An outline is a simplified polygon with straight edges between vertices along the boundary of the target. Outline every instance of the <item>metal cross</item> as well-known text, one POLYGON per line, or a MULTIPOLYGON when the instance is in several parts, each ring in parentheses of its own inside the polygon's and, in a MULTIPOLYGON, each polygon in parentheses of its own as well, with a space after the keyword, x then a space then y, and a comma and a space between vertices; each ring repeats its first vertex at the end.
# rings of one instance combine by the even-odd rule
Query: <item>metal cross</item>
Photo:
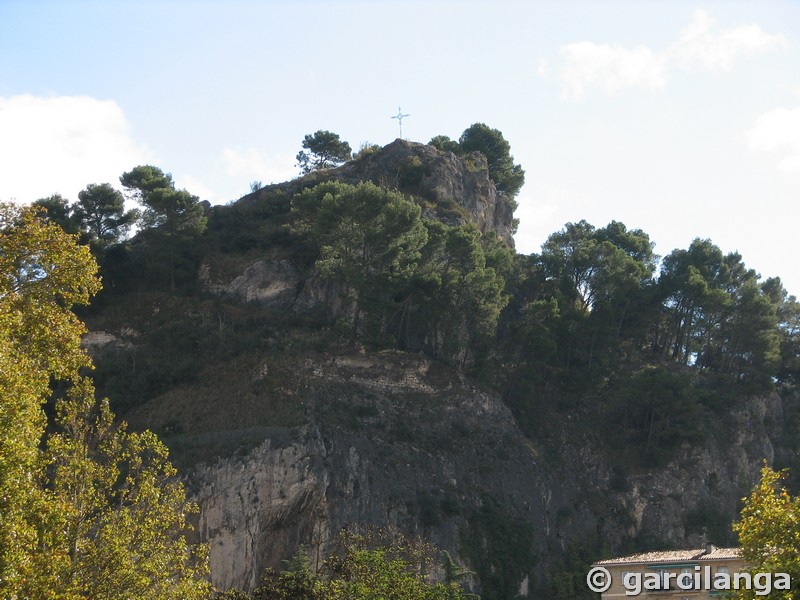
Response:
POLYGON ((406 117, 410 116, 410 114, 403 114, 400 107, 398 107, 398 113, 397 115, 390 117, 393 119, 397 119, 399 123, 400 133, 400 139, 402 139, 402 119, 406 117))

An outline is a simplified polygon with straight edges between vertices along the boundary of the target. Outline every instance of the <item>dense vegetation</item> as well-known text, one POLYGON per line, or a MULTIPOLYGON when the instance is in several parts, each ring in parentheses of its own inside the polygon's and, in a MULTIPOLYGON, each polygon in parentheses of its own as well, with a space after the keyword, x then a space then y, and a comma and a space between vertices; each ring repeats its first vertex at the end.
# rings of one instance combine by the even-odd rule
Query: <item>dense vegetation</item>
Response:
MULTIPOLYGON (((741 514, 741 518, 734 525, 742 550, 742 557, 749 567, 749 571, 754 578, 760 574, 788 574, 794 583, 791 590, 774 589, 768 594, 761 593, 760 597, 778 600, 797 598, 797 582, 800 577, 800 497, 792 497, 784 485, 784 481, 788 474, 785 470, 777 472, 764 464, 761 473, 761 479, 746 499, 741 514)), ((731 596, 742 600, 752 597, 752 590, 740 590, 731 596)))
POLYGON ((74 304, 86 303, 99 288, 95 262, 87 249, 58 226, 44 222, 34 210, 0 204, 0 595, 6 598, 101 599, 145 598, 182 600, 207 596, 205 548, 186 543, 187 517, 196 509, 186 502, 183 486, 175 479, 176 471, 167 458, 167 449, 151 432, 129 433, 124 426, 115 424, 107 402, 96 400, 92 381, 83 374, 92 365, 80 342, 84 327, 71 310, 74 304))
MULTIPOLYGON (((350 149, 334 134, 321 131, 305 138, 299 160, 303 171, 312 175, 293 190, 254 187, 252 195, 230 205, 210 207, 185 190, 176 190, 170 175, 153 166, 139 166, 121 177, 122 186, 143 206, 143 213, 124 211, 120 193, 107 184, 88 186, 73 206, 59 196, 38 201, 47 219, 80 236, 98 258, 105 287, 85 317, 121 334, 132 320, 147 324, 123 350, 98 360, 97 383, 123 413, 221 364, 229 366, 255 352, 272 353, 278 338, 286 361, 305 352, 398 351, 423 353, 499 390, 523 430, 546 448, 551 424, 567 417, 582 420, 625 470, 666 462, 680 445, 707 436, 708 416, 730 409, 735 399, 797 384, 800 372, 800 305, 777 278, 762 279, 735 253, 726 254, 709 240, 700 239, 659 259, 648 234, 615 221, 600 228, 587 222, 569 223, 546 239, 539 254, 517 255, 492 233, 482 234, 473 224, 448 224, 430 217, 426 201, 370 183, 315 182, 312 171, 334 167, 350 157, 350 149), (329 286, 326 309, 300 313, 253 307, 242 310, 235 300, 206 293, 200 269, 234 273, 263 257, 288 263, 329 286), (141 228, 132 240, 124 234, 138 218, 141 228), (145 303, 158 309, 144 314, 145 303)), ((498 598, 508 591, 529 551, 521 535, 495 540, 498 531, 524 532, 524 527, 488 505, 467 518, 475 531, 463 536, 464 553, 479 566, 481 580, 496 581, 498 598)), ((457 142, 439 135, 431 145, 463 156, 476 150, 487 155, 490 176, 499 191, 513 198, 524 181, 524 171, 513 163, 509 145, 498 131, 476 123, 457 142)), ((348 556, 347 586, 362 576, 379 585, 400 581, 411 590, 422 584, 407 567, 386 558, 386 549, 357 547, 348 556)), ((354 591, 334 578, 314 579, 301 566, 284 574, 269 574, 256 598, 284 598, 292 586, 307 586, 294 597, 335 598, 354 591)), ((566 588, 584 591, 569 571, 582 573, 589 553, 577 547, 549 594, 556 598, 566 588)), ((271 406, 274 426, 294 425, 302 418, 299 407, 271 406)), ((452 587, 431 598, 459 597, 452 587)))
POLYGON ((515 165, 513 157, 510 153, 510 145, 499 130, 491 128, 484 123, 476 123, 469 127, 463 132, 457 142, 444 135, 436 136, 428 143, 442 151, 449 151, 461 156, 473 152, 481 152, 487 159, 490 178, 494 181, 498 191, 510 197, 514 197, 518 194, 525 182, 524 171, 519 163, 515 165))
POLYGON ((265 573, 260 586, 250 594, 234 590, 224 593, 221 600, 368 600, 378 598, 391 598, 395 600, 461 600, 471 596, 462 592, 458 581, 472 573, 456 565, 446 553, 438 558, 434 547, 419 540, 389 539, 385 531, 370 530, 367 534, 358 534, 344 529, 339 535, 334 548, 321 564, 312 565, 307 548, 301 547, 293 559, 287 562, 287 568, 279 573, 269 570, 265 573), (434 582, 433 572, 441 565, 444 581, 434 582))

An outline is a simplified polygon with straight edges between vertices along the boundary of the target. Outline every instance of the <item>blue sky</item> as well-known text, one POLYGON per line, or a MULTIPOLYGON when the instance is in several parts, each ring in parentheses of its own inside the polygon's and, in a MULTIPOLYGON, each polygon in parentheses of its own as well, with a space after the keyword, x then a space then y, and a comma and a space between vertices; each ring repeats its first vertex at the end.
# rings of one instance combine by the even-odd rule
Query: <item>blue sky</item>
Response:
POLYGON ((88 183, 117 182, 120 174, 138 164, 153 163, 172 173, 178 185, 214 203, 225 203, 247 193, 250 181, 277 182, 298 174, 294 159, 304 135, 319 129, 335 131, 356 149, 364 142, 387 144, 398 136, 397 121, 390 118, 402 106, 404 138, 423 142, 440 133, 456 138, 471 123, 484 122, 503 131, 528 180, 520 195, 518 251, 533 252, 567 222, 585 219, 599 227, 615 219, 650 234, 660 255, 688 246, 695 237, 709 238, 726 252, 737 250, 763 277, 780 275, 789 291, 800 295, 800 269, 795 248, 800 183, 800 2, 589 2, 461 2, 217 1, 197 2, 0 0, 0 199, 27 202, 57 192, 73 200, 88 183))

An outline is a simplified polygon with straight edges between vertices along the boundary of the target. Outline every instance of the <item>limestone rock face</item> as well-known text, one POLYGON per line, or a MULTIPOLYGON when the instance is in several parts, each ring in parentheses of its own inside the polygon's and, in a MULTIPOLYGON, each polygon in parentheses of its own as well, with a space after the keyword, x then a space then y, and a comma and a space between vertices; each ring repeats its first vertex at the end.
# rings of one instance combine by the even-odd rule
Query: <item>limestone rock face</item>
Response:
MULTIPOLYGON (((457 206, 464 212, 466 219, 453 211, 449 216, 456 221, 472 221, 481 232, 494 231, 513 248, 513 206, 511 200, 497 192, 494 184, 489 177, 487 160, 480 152, 474 152, 461 159, 451 152, 442 152, 431 146, 398 139, 381 150, 345 165, 339 169, 335 176, 349 182, 369 180, 379 184, 383 183, 432 201, 439 207, 457 206)), ((445 213, 443 220, 447 221, 447 211, 439 211, 445 213)), ((436 216, 437 211, 431 211, 431 216, 436 216)))
POLYGON ((278 308, 284 308, 291 307, 298 294, 298 289, 302 281, 302 275, 296 267, 287 260, 278 260, 274 261, 258 260, 230 283, 225 291, 229 294, 245 302, 256 302, 278 308))
POLYGON ((199 534, 211 547, 212 578, 216 586, 251 589, 265 567, 280 568, 301 543, 310 548, 312 560, 324 556, 337 531, 348 525, 375 525, 422 537, 448 551, 458 562, 470 564, 463 552, 463 532, 471 531, 489 506, 496 506, 505 524, 529 523, 529 542, 536 559, 535 567, 519 573, 514 589, 537 589, 559 555, 569 551, 572 541, 599 537, 607 547, 618 547, 633 539, 651 539, 677 547, 698 546, 704 534, 691 524, 697 515, 736 515, 738 502, 756 479, 763 458, 772 458, 774 441, 780 438, 781 398, 776 395, 749 400, 725 419, 729 435, 684 447, 668 465, 618 477, 615 465, 584 429, 575 429, 569 421, 551 424, 552 438, 562 440, 547 451, 521 432, 509 410, 497 395, 472 387, 468 381, 419 356, 395 353, 310 359, 298 364, 284 382, 304 399, 309 422, 296 430, 292 443, 275 446, 270 439, 248 453, 197 467, 189 477, 189 491, 201 507, 199 534))
POLYGON ((274 449, 269 440, 245 456, 221 461, 216 464, 198 468, 191 477, 190 492, 201 504, 202 512, 197 529, 199 536, 210 544, 210 561, 214 566, 212 575, 214 584, 218 589, 241 588, 250 589, 255 588, 266 565, 279 566, 281 558, 292 555, 297 546, 308 541, 318 515, 324 513, 327 473, 323 467, 324 449, 318 440, 304 434, 302 442, 274 449))
POLYGON ((514 246, 513 200, 498 192, 489 176, 486 158, 476 151, 462 158, 450 152, 442 152, 431 146, 398 139, 379 150, 365 155, 338 168, 314 172, 290 182, 268 186, 241 199, 240 202, 255 201, 260 196, 279 190, 289 195, 322 182, 336 180, 352 184, 368 181, 416 196, 424 203, 427 215, 451 224, 470 222, 476 225, 481 232, 493 231, 510 246, 514 246))
MULTIPOLYGON (((455 381, 439 381, 428 360, 389 353, 376 356, 349 356, 298 365, 291 383, 307 400, 310 422, 296 431, 295 439, 289 446, 273 447, 270 439, 246 455, 222 459, 195 468, 188 479, 188 491, 201 508, 199 537, 210 544, 213 583, 222 590, 232 586, 251 590, 265 567, 280 568, 301 543, 311 548, 312 557, 324 555, 339 530, 348 525, 389 527, 412 535, 421 535, 457 556, 461 532, 467 521, 456 513, 478 510, 488 489, 499 491, 501 498, 526 515, 542 515, 551 492, 530 447, 517 430, 511 414, 498 398, 455 381)), ((536 545, 546 546, 544 530, 536 532, 536 545)))

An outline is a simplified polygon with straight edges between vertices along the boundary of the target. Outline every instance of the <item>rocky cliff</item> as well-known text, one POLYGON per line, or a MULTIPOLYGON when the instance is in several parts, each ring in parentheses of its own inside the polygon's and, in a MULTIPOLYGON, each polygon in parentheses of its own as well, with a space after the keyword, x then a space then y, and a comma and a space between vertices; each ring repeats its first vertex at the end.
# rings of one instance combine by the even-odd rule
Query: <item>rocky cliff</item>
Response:
POLYGON ((716 414, 701 413, 703 435, 681 445, 657 466, 636 460, 636 448, 617 450, 607 444, 614 432, 598 432, 596 399, 548 411, 561 400, 557 390, 536 399, 538 426, 523 433, 499 391, 481 386, 456 368, 415 353, 355 351, 324 341, 348 309, 334 284, 320 277, 310 262, 296 258, 280 234, 291 194, 325 180, 372 181, 413 194, 428 215, 450 224, 469 222, 513 244, 513 201, 496 192, 480 153, 461 158, 425 145, 398 141, 340 167, 260 190, 211 216, 227 220, 216 241, 188 256, 200 267, 180 293, 147 287, 133 267, 126 292, 120 286, 91 319, 87 342, 98 359, 98 382, 134 428, 152 428, 166 440, 184 472, 190 494, 200 505, 197 536, 210 544, 212 577, 216 587, 253 589, 265 567, 279 568, 303 543, 317 563, 337 533, 344 526, 375 525, 426 538, 477 572, 471 584, 487 598, 541 597, 556 577, 577 577, 574 597, 585 595, 585 564, 610 552, 667 547, 697 547, 706 537, 717 543, 732 543, 730 526, 764 459, 796 454, 788 411, 796 416, 798 400, 792 393, 737 397, 717 404, 716 414), (261 243, 263 235, 275 235, 278 243, 261 243))
MULTIPOLYGON (((281 383, 302 399, 306 420, 302 425, 270 434, 251 450, 197 464, 188 477, 190 494, 202 506, 198 533, 210 544, 213 581, 218 587, 254 588, 264 567, 279 567, 303 543, 321 557, 337 531, 346 526, 377 525, 424 537, 480 572, 478 561, 492 562, 513 547, 519 552, 506 575, 515 589, 540 590, 561 558, 581 544, 620 548, 634 539, 644 539, 655 545, 680 547, 698 545, 709 533, 708 523, 729 519, 755 479, 762 460, 774 456, 773 441, 781 439, 781 400, 777 395, 750 400, 724 420, 729 439, 709 438, 704 444, 683 447, 676 458, 661 468, 621 474, 617 465, 579 422, 552 423, 550 440, 532 440, 521 433, 509 411, 494 392, 479 389, 450 370, 418 356, 390 352, 371 355, 313 356, 289 369, 279 366, 281 383)), ((236 412, 235 394, 218 400, 221 411, 236 412)), ((149 425, 157 430, 165 426, 150 414, 149 425)))
POLYGON ((279 190, 289 196, 304 188, 329 180, 337 180, 353 184, 363 181, 371 181, 376 184, 405 192, 427 202, 423 206, 427 215, 442 220, 450 225, 466 222, 474 223, 481 232, 493 231, 513 248, 515 227, 513 216, 514 206, 513 200, 498 192, 490 178, 486 158, 478 151, 461 158, 450 152, 442 152, 431 146, 397 139, 392 143, 378 150, 367 152, 338 168, 314 172, 289 182, 268 186, 241 199, 243 204, 252 203, 279 190))

